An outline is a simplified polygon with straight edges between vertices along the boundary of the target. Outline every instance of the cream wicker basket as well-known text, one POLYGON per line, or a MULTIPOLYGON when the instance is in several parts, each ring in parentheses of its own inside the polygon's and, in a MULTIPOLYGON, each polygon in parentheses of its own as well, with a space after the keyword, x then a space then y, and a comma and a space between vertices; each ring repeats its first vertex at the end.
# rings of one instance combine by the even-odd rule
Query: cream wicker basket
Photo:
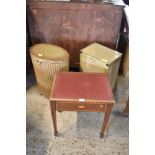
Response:
POLYGON ((42 44, 37 44, 31 47, 30 49, 30 53, 32 61, 38 86, 39 86, 39 93, 49 98, 53 80, 55 73, 59 71, 69 71, 69 56, 68 52, 64 49, 58 46, 50 44, 40 43, 42 44))
POLYGON ((107 73, 108 75, 111 86, 112 89, 114 90, 118 73, 119 68, 121 60, 122 54, 116 51, 105 46, 101 45, 97 43, 93 43, 81 50, 80 57, 80 70, 83 72, 90 72, 103 73, 107 73))

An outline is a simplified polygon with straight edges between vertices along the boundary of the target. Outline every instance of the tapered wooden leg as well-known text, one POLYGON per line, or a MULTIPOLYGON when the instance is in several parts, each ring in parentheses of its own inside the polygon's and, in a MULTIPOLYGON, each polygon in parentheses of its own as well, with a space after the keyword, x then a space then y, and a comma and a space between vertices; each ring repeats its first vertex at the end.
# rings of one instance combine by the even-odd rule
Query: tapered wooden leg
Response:
POLYGON ((107 109, 105 114, 103 123, 102 128, 100 134, 100 138, 103 138, 105 130, 106 130, 108 121, 112 110, 113 104, 108 104, 107 109))
POLYGON ((52 118, 54 130, 54 135, 57 136, 58 134, 57 128, 56 115, 56 103, 54 102, 50 102, 50 105, 52 118))
POLYGON ((124 113, 124 117, 128 117, 129 115, 129 97, 128 100, 126 104, 125 108, 123 112, 124 113))

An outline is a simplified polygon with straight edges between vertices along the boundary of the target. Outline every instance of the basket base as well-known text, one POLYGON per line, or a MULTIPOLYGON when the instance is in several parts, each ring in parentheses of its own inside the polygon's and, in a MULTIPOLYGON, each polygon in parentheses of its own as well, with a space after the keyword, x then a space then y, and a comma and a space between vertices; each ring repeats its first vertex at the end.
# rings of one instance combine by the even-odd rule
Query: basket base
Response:
POLYGON ((50 95, 50 90, 48 91, 41 88, 39 88, 39 94, 49 99, 50 95))

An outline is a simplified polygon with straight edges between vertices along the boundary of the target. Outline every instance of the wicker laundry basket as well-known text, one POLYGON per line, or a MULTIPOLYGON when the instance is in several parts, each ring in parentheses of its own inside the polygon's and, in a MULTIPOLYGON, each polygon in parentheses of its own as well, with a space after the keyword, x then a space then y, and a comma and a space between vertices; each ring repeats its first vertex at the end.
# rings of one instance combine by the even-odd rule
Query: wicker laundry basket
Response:
POLYGON ((80 57, 80 68, 82 72, 90 72, 103 73, 107 73, 108 75, 112 90, 113 89, 115 88, 116 79, 118 74, 118 72, 121 60, 122 54, 116 51, 106 47, 97 43, 92 43, 92 44, 81 50, 80 57))
POLYGON ((41 94, 49 98, 51 90, 53 79, 56 72, 61 71, 69 71, 69 56, 68 52, 64 49, 58 46, 50 44, 40 43, 42 44, 37 44, 31 47, 30 49, 30 53, 34 69, 37 82, 39 89, 40 94, 41 94))

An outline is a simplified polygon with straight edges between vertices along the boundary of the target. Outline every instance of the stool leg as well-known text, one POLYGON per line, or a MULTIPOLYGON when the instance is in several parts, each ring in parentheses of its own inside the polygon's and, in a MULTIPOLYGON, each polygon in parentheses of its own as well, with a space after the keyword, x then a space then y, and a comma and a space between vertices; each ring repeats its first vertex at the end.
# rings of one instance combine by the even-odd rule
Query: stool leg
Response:
POLYGON ((129 97, 128 100, 126 104, 125 108, 123 112, 124 113, 124 117, 128 117, 129 113, 129 97))
POLYGON ((105 130, 106 130, 108 121, 112 110, 113 104, 108 104, 107 109, 105 114, 103 123, 102 128, 100 134, 100 138, 103 138, 105 130))
POLYGON ((54 135, 57 136, 58 134, 57 128, 56 117, 56 103, 54 102, 50 102, 50 105, 52 118, 54 130, 54 135))

